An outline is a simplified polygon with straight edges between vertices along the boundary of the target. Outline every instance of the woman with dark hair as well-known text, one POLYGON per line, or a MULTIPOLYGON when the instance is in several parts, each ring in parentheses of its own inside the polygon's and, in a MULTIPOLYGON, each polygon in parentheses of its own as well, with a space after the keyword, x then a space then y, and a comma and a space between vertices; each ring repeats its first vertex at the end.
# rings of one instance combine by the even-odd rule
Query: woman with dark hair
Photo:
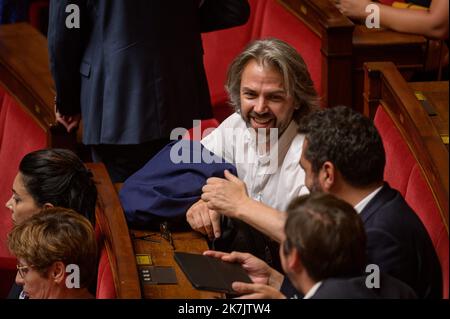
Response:
MULTIPOLYGON (((6 202, 6 207, 12 211, 12 219, 15 225, 19 225, 34 215, 39 213, 43 210, 57 206, 71 209, 87 218, 93 226, 95 223, 95 207, 97 196, 96 186, 91 178, 91 174, 85 167, 80 159, 73 152, 63 149, 45 149, 32 152, 24 156, 19 165, 19 171, 14 180, 12 190, 12 197, 6 202)), ((9 294, 8 298, 13 299, 20 298, 21 286, 14 284, 9 294)))
POLYGON ((32 152, 24 156, 19 166, 19 171, 15 178, 13 185, 13 194, 6 204, 6 207, 12 211, 12 218, 15 224, 19 224, 36 213, 43 209, 55 206, 70 208, 84 216, 94 225, 95 223, 95 206, 97 194, 96 188, 90 173, 85 167, 79 158, 73 152, 63 149, 45 149, 32 152))

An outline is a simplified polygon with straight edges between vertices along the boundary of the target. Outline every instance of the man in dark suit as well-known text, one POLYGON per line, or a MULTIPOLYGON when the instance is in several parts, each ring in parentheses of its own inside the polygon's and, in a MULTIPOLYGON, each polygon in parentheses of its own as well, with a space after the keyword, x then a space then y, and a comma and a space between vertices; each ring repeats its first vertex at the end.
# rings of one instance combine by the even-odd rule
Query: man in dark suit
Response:
POLYGON ((381 138, 373 123, 367 118, 349 108, 343 106, 320 111, 306 119, 299 131, 306 135, 300 165, 304 168, 306 176, 305 184, 312 191, 323 191, 334 195, 353 205, 362 218, 368 239, 367 247, 368 255, 368 262, 378 265, 382 271, 401 280, 413 288, 419 298, 442 298, 442 278, 440 264, 430 238, 423 224, 398 191, 393 189, 383 181, 385 162, 385 153, 381 138))
POLYGON ((362 276, 350 278, 331 278, 323 281, 321 285, 311 299, 418 299, 412 288, 411 288, 401 281, 384 273, 380 273, 380 283, 379 288, 369 288, 366 286, 367 276, 362 276))
MULTIPOLYGON (((377 273, 378 278, 373 280, 371 274, 364 275, 366 264, 366 233, 361 219, 350 204, 331 195, 319 192, 309 195, 304 195, 292 200, 287 209, 287 218, 284 228, 285 239, 280 247, 280 254, 283 270, 294 286, 306 298, 325 299, 338 298, 342 299, 415 298, 413 290, 401 281, 381 273, 377 273)), ((244 296, 240 298, 286 298, 279 290, 283 276, 261 260, 249 254, 234 252, 230 254, 209 251, 204 254, 220 258, 225 261, 241 263, 254 283, 249 284, 240 282, 233 283, 233 289, 244 296)))
MULTIPOLYGON (((368 236, 368 262, 379 266, 380 270, 404 282, 413 288, 419 298, 442 298, 442 272, 435 250, 427 231, 419 218, 404 200, 400 193, 383 182, 385 162, 385 152, 380 135, 371 121, 348 107, 341 106, 322 110, 304 118, 299 127, 299 133, 306 135, 299 163, 305 171, 305 184, 310 192, 320 191, 329 193, 351 204, 361 216, 368 236)), ((245 212, 245 221, 258 229, 265 229, 260 225, 275 225, 284 220, 285 214, 249 199, 241 182, 234 183, 225 181, 218 192, 223 197, 222 193, 226 192, 226 200, 234 205, 230 209, 220 201, 220 196, 213 196, 209 190, 205 188, 202 198, 207 200, 209 208, 229 216, 239 216, 245 212)), ((277 228, 267 228, 266 234, 281 241, 284 235, 279 232, 277 228)), ((282 291, 289 295, 292 287, 287 283, 282 287, 282 291)))
POLYGON ((163 146, 169 141, 171 131, 176 127, 191 128, 195 119, 212 118, 209 92, 203 64, 203 52, 200 33, 244 24, 250 14, 247 0, 133 0, 96 0, 51 0, 48 37, 51 67, 56 86, 56 118, 70 131, 77 127, 82 114, 83 124, 83 143, 92 146, 93 159, 105 163, 114 182, 122 181, 142 166, 163 146))

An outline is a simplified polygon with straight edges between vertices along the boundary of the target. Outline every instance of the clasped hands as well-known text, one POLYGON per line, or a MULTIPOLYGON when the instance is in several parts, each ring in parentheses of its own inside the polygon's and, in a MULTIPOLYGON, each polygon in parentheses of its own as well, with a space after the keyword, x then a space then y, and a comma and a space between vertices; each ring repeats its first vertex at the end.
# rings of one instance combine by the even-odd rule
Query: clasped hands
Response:
POLYGON ((56 96, 55 98, 54 110, 55 112, 55 118, 57 122, 62 124, 66 129, 69 134, 72 130, 77 130, 81 120, 81 114, 67 115, 62 115, 58 109, 56 103, 56 96))
POLYGON ((220 222, 220 214, 232 217, 238 217, 239 212, 246 206, 247 201, 252 200, 248 197, 245 183, 231 173, 226 169, 224 173, 225 179, 213 177, 208 179, 206 185, 203 186, 201 199, 188 210, 186 217, 188 222, 193 229, 207 236, 211 240, 220 237, 221 233, 220 222))

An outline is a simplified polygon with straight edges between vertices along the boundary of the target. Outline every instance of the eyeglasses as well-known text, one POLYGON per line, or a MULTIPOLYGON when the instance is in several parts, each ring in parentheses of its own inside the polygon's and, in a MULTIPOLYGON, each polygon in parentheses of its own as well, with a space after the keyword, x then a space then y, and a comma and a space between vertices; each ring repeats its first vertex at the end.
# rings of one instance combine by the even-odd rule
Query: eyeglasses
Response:
POLYGON ((24 278, 28 272, 30 267, 32 267, 30 264, 30 266, 18 264, 16 266, 18 272, 22 279, 24 279, 24 278))
POLYGON ((155 239, 150 238, 157 235, 158 234, 154 233, 141 236, 136 236, 136 234, 132 233, 132 239, 137 240, 141 240, 148 241, 156 243, 160 243, 160 241, 155 239))
POLYGON ((161 235, 164 239, 168 241, 174 250, 176 249, 174 243, 171 232, 169 230, 167 222, 164 222, 160 223, 160 231, 161 235))
MULTIPOLYGON (((175 250, 175 247, 173 238, 168 226, 168 222, 163 222, 161 223, 160 224, 160 236, 164 239, 168 241, 173 249, 175 250)), ((142 240, 156 243, 160 243, 162 242, 158 240, 153 238, 151 238, 159 234, 153 233, 141 236, 138 236, 134 233, 132 233, 131 236, 133 240, 142 240)))

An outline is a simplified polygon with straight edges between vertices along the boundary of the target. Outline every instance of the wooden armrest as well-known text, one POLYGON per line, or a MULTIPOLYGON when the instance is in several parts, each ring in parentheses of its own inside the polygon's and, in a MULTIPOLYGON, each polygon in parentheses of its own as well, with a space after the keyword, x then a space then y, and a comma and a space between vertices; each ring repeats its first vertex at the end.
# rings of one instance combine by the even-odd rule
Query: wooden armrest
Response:
POLYGON ((62 147, 74 150, 76 142, 76 133, 68 134, 56 125, 54 110, 54 99, 55 93, 53 80, 50 72, 49 61, 46 38, 32 26, 26 23, 15 23, 17 24, 0 25, 0 84, 33 118, 46 132, 48 139, 48 147, 62 147))
POLYGON ((19 23, 17 24, 4 25, 0 27, 0 81, 3 85, 21 104, 25 106, 28 110, 39 122, 44 127, 50 127, 55 121, 53 106, 55 93, 54 90, 54 84, 50 73, 47 46, 47 42, 44 36, 27 23, 19 23))
POLYGON ((92 172, 94 181, 96 185, 98 193, 98 198, 97 221, 104 237, 115 285, 117 298, 134 299, 141 299, 141 294, 140 283, 138 275, 134 251, 130 237, 129 231, 121 205, 115 189, 106 170, 105 166, 101 163, 87 163, 86 166, 92 172))
POLYGON ((382 28, 378 29, 369 29, 363 25, 356 25, 354 30, 353 37, 353 42, 354 46, 359 47, 371 47, 407 45, 426 45, 427 41, 425 37, 418 35, 403 33, 398 32, 382 28))
POLYGON ((278 0, 278 2, 291 12, 298 17, 314 31, 319 37, 322 34, 321 29, 342 28, 348 28, 353 29, 353 24, 350 19, 340 13, 340 12, 333 3, 328 0, 278 0))

